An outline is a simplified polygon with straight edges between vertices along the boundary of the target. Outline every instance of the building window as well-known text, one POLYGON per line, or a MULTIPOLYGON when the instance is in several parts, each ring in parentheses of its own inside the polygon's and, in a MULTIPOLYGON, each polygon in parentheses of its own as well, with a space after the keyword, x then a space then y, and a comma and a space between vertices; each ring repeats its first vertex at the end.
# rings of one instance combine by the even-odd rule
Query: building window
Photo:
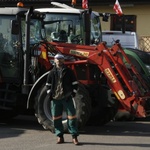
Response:
POLYGON ((119 17, 118 15, 114 14, 115 15, 111 15, 110 30, 126 31, 131 31, 136 32, 136 15, 124 15, 119 17))

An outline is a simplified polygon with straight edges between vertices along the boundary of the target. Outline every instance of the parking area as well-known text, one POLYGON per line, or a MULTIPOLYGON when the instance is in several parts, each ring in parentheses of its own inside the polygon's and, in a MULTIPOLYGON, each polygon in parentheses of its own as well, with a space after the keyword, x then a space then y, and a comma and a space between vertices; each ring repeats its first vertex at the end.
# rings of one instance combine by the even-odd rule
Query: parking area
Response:
POLYGON ((61 150, 66 150, 66 148, 72 150, 78 149, 87 150, 124 150, 128 149, 129 150, 148 150, 150 146, 149 139, 150 141, 150 122, 148 121, 121 122, 111 122, 104 126, 99 127, 97 126, 86 126, 84 130, 80 132, 79 140, 81 145, 77 146, 73 145, 70 134, 65 134, 65 143, 60 145, 56 144, 56 136, 49 131, 45 130, 38 124, 36 119, 32 116, 20 116, 6 123, 2 122, 0 124, 0 150, 47 150, 54 149, 61 150))

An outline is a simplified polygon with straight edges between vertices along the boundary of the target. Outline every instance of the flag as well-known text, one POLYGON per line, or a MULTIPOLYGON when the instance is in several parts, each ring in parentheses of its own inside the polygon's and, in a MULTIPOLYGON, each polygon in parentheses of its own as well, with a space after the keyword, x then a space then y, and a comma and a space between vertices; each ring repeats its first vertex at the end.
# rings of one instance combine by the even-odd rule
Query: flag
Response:
POLYGON ((115 10, 116 14, 120 16, 124 14, 123 13, 120 5, 118 0, 116 0, 116 1, 113 8, 115 10))
POLYGON ((84 9, 88 9, 88 0, 82 0, 82 8, 84 9))

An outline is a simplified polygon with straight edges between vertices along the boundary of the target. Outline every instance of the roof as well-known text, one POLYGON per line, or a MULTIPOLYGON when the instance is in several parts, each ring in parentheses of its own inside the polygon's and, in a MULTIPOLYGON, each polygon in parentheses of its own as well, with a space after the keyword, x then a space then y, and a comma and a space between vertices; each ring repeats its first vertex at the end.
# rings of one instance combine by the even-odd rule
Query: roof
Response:
POLYGON ((5 14, 3 15, 7 14, 11 15, 15 15, 21 12, 23 12, 21 13, 27 12, 28 9, 16 7, 15 8, 13 7, 7 7, 7 9, 5 8, 1 8, 0 13, 1 14, 5 14))
POLYGON ((75 14, 80 14, 80 10, 79 9, 69 8, 68 9, 62 8, 39 8, 35 10, 37 10, 37 11, 51 13, 63 13, 61 12, 65 13, 69 13, 70 15, 70 13, 75 14))

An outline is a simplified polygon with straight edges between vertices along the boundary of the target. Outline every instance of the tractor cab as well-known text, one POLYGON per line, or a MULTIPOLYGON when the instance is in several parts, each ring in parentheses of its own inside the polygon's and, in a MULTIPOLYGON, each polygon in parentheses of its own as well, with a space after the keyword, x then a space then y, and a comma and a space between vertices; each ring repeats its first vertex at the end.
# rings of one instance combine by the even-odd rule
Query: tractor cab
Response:
POLYGON ((44 21, 45 21, 46 36, 48 40, 49 41, 60 42, 69 43, 90 45, 97 44, 102 41, 101 38, 102 38, 101 31, 100 18, 99 20, 100 14, 97 12, 95 12, 88 9, 84 10, 85 9, 78 9, 71 7, 67 5, 63 5, 55 6, 58 4, 54 2, 50 2, 56 7, 54 8, 41 8, 35 9, 40 12, 45 13, 46 16, 44 21))

